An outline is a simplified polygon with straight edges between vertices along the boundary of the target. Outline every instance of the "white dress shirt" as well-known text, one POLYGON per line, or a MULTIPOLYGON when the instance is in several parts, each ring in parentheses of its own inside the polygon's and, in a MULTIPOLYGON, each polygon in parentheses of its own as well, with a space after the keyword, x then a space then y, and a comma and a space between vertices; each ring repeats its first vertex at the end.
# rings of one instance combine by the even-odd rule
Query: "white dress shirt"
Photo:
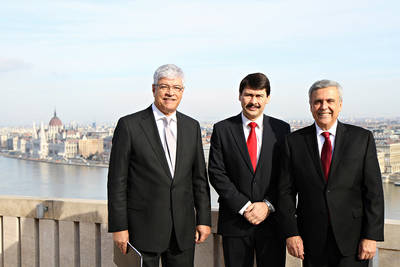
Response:
MULTIPOLYGON (((257 141, 257 162, 258 164, 259 157, 261 150, 262 145, 263 127, 263 120, 264 116, 262 113, 257 119, 253 121, 248 119, 242 112, 241 115, 242 119, 243 129, 245 137, 245 141, 247 144, 247 140, 251 130, 251 128, 249 125, 250 122, 254 122, 258 125, 255 128, 256 137, 257 141)), ((243 215, 248 206, 252 204, 249 200, 239 211, 239 214, 243 215)), ((268 206, 270 208, 269 212, 273 212, 274 208, 273 206, 269 201, 265 200, 264 201, 268 206)))
POLYGON ((320 158, 321 156, 322 148, 325 141, 325 137, 321 134, 324 132, 329 132, 330 134, 330 139, 332 146, 332 156, 333 154, 335 141, 337 126, 337 119, 335 122, 329 130, 326 131, 322 130, 315 122, 316 129, 316 131, 318 146, 320 158))
POLYGON ((161 141, 165 154, 168 164, 172 177, 174 176, 172 163, 169 159, 168 149, 167 146, 165 138, 164 122, 164 118, 167 117, 171 120, 170 124, 170 128, 177 141, 177 123, 176 112, 168 116, 164 114, 156 107, 154 103, 153 102, 152 107, 152 108, 157 127, 161 141))

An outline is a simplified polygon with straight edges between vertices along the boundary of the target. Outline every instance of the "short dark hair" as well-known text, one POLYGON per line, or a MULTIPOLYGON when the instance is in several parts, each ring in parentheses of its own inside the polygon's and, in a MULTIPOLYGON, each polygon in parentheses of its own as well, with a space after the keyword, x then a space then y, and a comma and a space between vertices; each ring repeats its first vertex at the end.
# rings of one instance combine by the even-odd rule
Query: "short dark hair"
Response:
POLYGON ((265 74, 261 73, 253 73, 248 75, 241 81, 239 89, 239 93, 242 94, 243 90, 246 88, 250 88, 254 90, 260 90, 265 89, 268 97, 270 94, 270 84, 269 80, 265 74))

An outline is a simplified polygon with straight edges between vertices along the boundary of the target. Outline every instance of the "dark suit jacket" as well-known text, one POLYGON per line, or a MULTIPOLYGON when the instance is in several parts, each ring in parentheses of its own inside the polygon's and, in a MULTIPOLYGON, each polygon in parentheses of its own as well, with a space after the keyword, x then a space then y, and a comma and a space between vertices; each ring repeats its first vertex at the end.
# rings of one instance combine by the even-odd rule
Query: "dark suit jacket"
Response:
POLYGON ((327 231, 330 223, 338 246, 343 256, 356 255, 358 245, 361 238, 365 238, 379 241, 383 241, 384 211, 384 203, 380 171, 377 159, 375 143, 372 133, 362 128, 338 122, 333 155, 328 182, 324 178, 318 149, 315 124, 297 131, 289 135, 285 141, 279 190, 280 194, 278 209, 281 216, 280 221, 286 237, 300 235, 303 240, 306 254, 319 256, 326 242, 327 231), (296 194, 298 194, 298 204, 296 209, 296 194))
MULTIPOLYGON (((219 195, 219 208, 218 233, 228 236, 245 236, 255 227, 246 220, 243 216, 238 213, 241 208, 249 201, 254 202, 268 200, 274 205, 276 201, 276 181, 278 168, 273 167, 279 166, 278 159, 278 143, 283 140, 284 136, 290 132, 290 126, 286 123, 280 120, 264 115, 263 126, 262 146, 258 162, 255 173, 254 173, 248 151, 244 134, 241 114, 224 120, 214 125, 213 133, 211 139, 211 145, 208 170, 211 183, 219 195)), ((272 215, 257 227, 265 229, 267 233, 273 231, 275 228, 272 215)))
POLYGON ((129 230, 130 240, 138 249, 151 252, 162 252, 168 247, 173 227, 174 227, 179 248, 183 250, 194 246, 195 225, 211 225, 209 188, 205 166, 199 123, 184 114, 177 112, 177 147, 175 173, 172 179, 160 138, 151 106, 145 110, 120 118, 114 133, 108 177, 108 224, 110 232, 129 230))

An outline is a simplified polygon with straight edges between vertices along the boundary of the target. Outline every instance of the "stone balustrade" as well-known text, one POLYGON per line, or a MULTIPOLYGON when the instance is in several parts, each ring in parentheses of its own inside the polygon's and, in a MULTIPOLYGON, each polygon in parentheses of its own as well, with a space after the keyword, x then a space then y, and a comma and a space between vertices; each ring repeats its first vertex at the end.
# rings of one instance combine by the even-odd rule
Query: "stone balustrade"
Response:
MULTIPOLYGON (((65 199, 47 199, 30 197, 0 196, 0 267, 34 266, 39 267, 75 267, 79 266, 84 267, 110 267, 115 266, 113 262, 113 249, 112 236, 107 231, 107 206, 105 200, 65 199)), ((372 267, 400 266, 400 221, 392 220, 386 220, 385 233, 386 241, 379 244, 379 254, 371 264, 372 267)), ((195 267, 218 267, 223 266, 223 256, 220 236, 216 235, 217 210, 212 211, 212 235, 202 244, 196 246, 195 267)), ((301 261, 288 255, 286 266, 291 267, 301 266, 301 261)))

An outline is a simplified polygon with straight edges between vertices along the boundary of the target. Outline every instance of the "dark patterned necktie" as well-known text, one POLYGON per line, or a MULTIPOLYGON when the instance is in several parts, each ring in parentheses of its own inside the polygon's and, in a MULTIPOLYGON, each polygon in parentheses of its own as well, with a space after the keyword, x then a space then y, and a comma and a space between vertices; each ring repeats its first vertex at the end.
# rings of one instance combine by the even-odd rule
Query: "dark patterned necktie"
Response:
POLYGON ((325 141, 322 148, 321 155, 321 160, 325 178, 327 182, 328 179, 330 168, 332 157, 332 145, 330 139, 330 133, 328 132, 324 132, 320 135, 323 135, 325 139, 325 141))

